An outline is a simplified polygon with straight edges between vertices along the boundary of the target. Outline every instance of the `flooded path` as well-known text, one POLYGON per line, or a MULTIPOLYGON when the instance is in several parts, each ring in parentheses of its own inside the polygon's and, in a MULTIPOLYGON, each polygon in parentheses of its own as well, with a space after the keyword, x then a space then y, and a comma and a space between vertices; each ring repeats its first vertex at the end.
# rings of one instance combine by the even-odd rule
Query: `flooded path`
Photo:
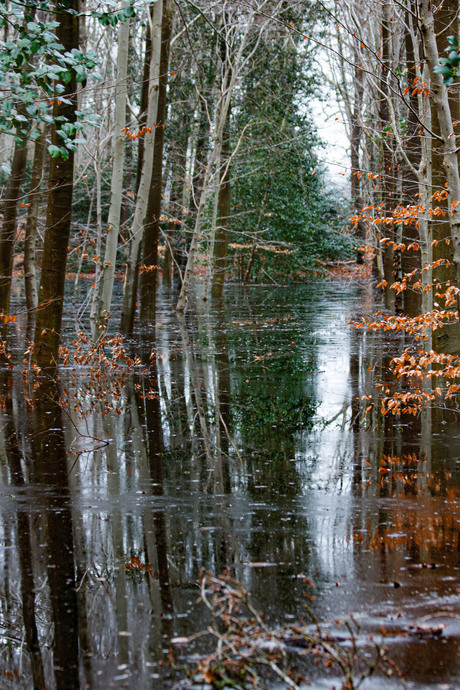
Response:
MULTIPOLYGON (((103 362, 102 369, 81 338, 76 361, 72 347, 60 381, 34 388, 16 371, 2 372, 0 426, 0 659, 3 688, 163 688, 176 686, 182 679, 167 664, 172 639, 189 637, 208 625, 197 587, 202 569, 217 575, 228 569, 248 591, 253 604, 271 625, 283 625, 305 618, 305 577, 313 582, 312 612, 324 624, 353 613, 364 639, 370 634, 383 637, 409 688, 456 688, 460 686, 460 433, 455 411, 425 410, 420 419, 393 421, 363 416, 356 398, 371 389, 396 343, 353 331, 346 322, 373 308, 372 288, 332 284, 283 288, 229 288, 224 308, 206 304, 179 321, 172 308, 174 296, 160 297, 158 323, 133 341, 112 345, 119 367, 103 362)), ((317 671, 310 688, 340 687, 340 680, 317 671)), ((401 687, 396 680, 373 678, 364 688, 401 687)))

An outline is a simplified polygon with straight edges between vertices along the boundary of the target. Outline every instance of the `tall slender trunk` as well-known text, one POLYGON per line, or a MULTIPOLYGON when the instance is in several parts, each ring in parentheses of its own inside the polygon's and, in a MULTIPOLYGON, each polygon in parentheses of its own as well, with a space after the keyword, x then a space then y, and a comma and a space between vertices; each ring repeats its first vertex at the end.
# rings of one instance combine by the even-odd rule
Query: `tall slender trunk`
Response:
MULTIPOLYGON (((361 186, 360 165, 360 152, 362 133, 362 127, 361 116, 364 88, 363 82, 364 76, 364 71, 359 68, 359 58, 358 51, 355 46, 354 54, 355 72, 353 81, 354 89, 354 100, 351 118, 350 147, 351 173, 350 185, 351 199, 356 216, 361 219, 364 203, 361 186)), ((356 227, 356 237, 359 244, 357 250, 357 264, 363 264, 363 253, 360 248, 365 243, 365 226, 363 220, 359 220, 356 227)))
POLYGON ((163 7, 163 0, 157 0, 153 8, 151 32, 152 44, 149 77, 149 92, 145 139, 144 144, 144 154, 141 178, 137 195, 135 212, 132 227, 132 241, 130 251, 130 257, 126 274, 120 330, 125 333, 130 332, 133 327, 137 293, 138 262, 145 218, 147 210, 148 199, 152 173, 155 136, 155 126, 158 107, 161 43, 161 34, 163 7))
POLYGON ((40 128, 40 137, 35 142, 35 148, 29 195, 29 206, 25 230, 24 253, 25 291, 26 298, 27 320, 27 338, 32 336, 35 323, 36 310, 38 303, 37 277, 36 274, 36 240, 40 199, 41 195, 40 191, 43 174, 43 167, 45 155, 45 136, 46 132, 45 125, 41 123, 40 128))
MULTIPOLYGON (((441 75, 433 71, 439 63, 440 48, 446 37, 444 24, 456 19, 458 12, 458 3, 454 0, 447 0, 442 9, 445 19, 441 24, 441 18, 438 12, 435 23, 432 3, 428 0, 418 0, 418 7, 422 40, 426 61, 430 76, 430 82, 433 123, 432 130, 438 137, 433 156, 433 183, 440 185, 444 189, 444 182, 448 191, 447 214, 447 222, 443 224, 435 223, 433 231, 437 235, 433 238, 437 240, 447 237, 451 240, 453 252, 449 257, 449 247, 445 247, 445 242, 441 242, 442 252, 441 256, 433 252, 434 258, 452 258, 455 268, 453 272, 436 269, 438 278, 442 281, 452 279, 459 285, 460 279, 460 177, 457 146, 453 123, 459 116, 457 95, 450 97, 441 75), (437 29, 443 33, 437 40, 437 29)), ((457 323, 442 329, 442 333, 435 331, 433 335, 433 346, 438 350, 451 353, 460 351, 460 324, 457 323)))
MULTIPOLYGON (((418 193, 421 205, 425 208, 425 213, 420 219, 418 231, 420 242, 420 262, 423 269, 421 276, 422 287, 420 301, 420 308, 422 313, 427 313, 433 310, 432 272, 431 265, 433 261, 433 248, 432 244, 433 234, 433 225, 429 213, 432 207, 433 177, 433 155, 431 142, 428 137, 423 137, 421 147, 421 158, 418 173, 418 193)), ((422 122, 430 131, 432 128, 431 107, 424 95, 419 95, 419 114, 422 122)), ((429 326, 425 334, 424 349, 429 352, 432 348, 433 332, 429 326)), ((429 83, 430 79, 426 63, 421 72, 422 81, 429 83)))
MULTIPOLYGON (((420 126, 419 121, 423 114, 419 111, 418 96, 413 93, 413 87, 419 70, 414 52, 417 47, 414 43, 415 37, 414 32, 409 29, 412 25, 413 0, 406 10, 406 20, 405 41, 407 72, 407 86, 410 90, 406 97, 409 101, 411 107, 407 109, 408 135, 405 144, 408 159, 412 165, 403 165, 403 171, 404 181, 402 203, 412 205, 418 203, 418 193, 423 193, 422 186, 413 171, 419 169, 422 156, 422 139, 419 135, 420 126)), ((420 291, 413 290, 409 287, 403 294, 403 308, 405 314, 412 317, 420 314, 422 298, 420 291)), ((421 250, 404 251, 401 256, 401 269, 403 275, 421 269, 421 250)), ((419 232, 415 224, 409 224, 404 229, 403 243, 410 244, 416 243, 419 238, 419 232)))
POLYGON ((91 308, 89 316, 92 325, 93 335, 99 330, 96 327, 96 317, 98 305, 98 299, 99 287, 102 275, 101 257, 102 251, 102 197, 101 180, 102 176, 101 165, 101 141, 99 130, 97 134, 96 153, 96 158, 94 161, 94 180, 96 188, 96 234, 94 282, 92 286, 91 308))
MULTIPOLYGON (((0 315, 8 315, 9 307, 13 262, 13 254, 16 235, 17 211, 21 186, 23 180, 27 158, 27 139, 22 138, 19 128, 16 132, 16 137, 10 175, 5 192, 5 199, 3 207, 3 221, 0 236, 0 315)), ((33 21, 35 17, 36 6, 27 4, 23 22, 24 29, 27 21, 33 21)), ((17 103, 17 115, 28 118, 25 103, 17 103)), ((27 71, 31 70, 32 64, 26 64, 23 68, 27 71)))
POLYGON ((5 191, 5 199, 3 207, 3 221, 0 236, 0 314, 7 315, 9 311, 10 292, 12 279, 13 253, 16 237, 17 212, 19 201, 19 196, 25 170, 27 154, 27 144, 25 140, 20 143, 16 140, 11 167, 11 171, 5 191))
MULTIPOLYGON (((147 22, 146 30, 145 47, 141 92, 140 103, 140 114, 138 120, 139 129, 145 126, 147 121, 148 100, 149 92, 151 55, 152 53, 152 45, 151 24, 153 16, 153 3, 151 3, 148 14, 149 18, 147 22)), ((145 137, 140 137, 138 141, 138 150, 135 187, 136 194, 141 180, 144 156, 145 142, 145 137)))
POLYGON ((122 199, 125 146, 125 138, 124 131, 126 120, 127 80, 128 56, 130 22, 128 20, 120 24, 118 39, 118 47, 116 73, 117 84, 115 94, 115 108, 112 145, 113 157, 110 200, 110 204, 107 223, 107 233, 101 279, 101 289, 98 304, 94 335, 95 340, 105 332, 112 299, 120 222, 122 199))
MULTIPOLYGON (((188 209, 188 215, 184 219, 183 232, 175 244, 177 265, 177 287, 181 287, 192 236, 188 236, 187 230, 188 226, 193 227, 196 222, 197 213, 206 167, 206 158, 205 154, 206 144, 210 137, 210 124, 203 104, 199 100, 195 117, 199 121, 193 128, 193 119, 187 129, 192 130, 191 134, 187 133, 185 149, 186 153, 190 144, 191 151, 190 174, 191 185, 184 184, 182 204, 184 209, 188 209)), ((187 159, 184 166, 187 170, 187 159)))
POLYGON ((229 161, 231 152, 230 145, 230 108, 229 110, 223 136, 222 150, 221 155, 221 167, 224 166, 224 174, 220 181, 218 192, 218 226, 216 230, 211 294, 213 298, 220 299, 222 298, 228 259, 228 244, 231 204, 230 166, 229 161))
POLYGON ((168 221, 167 231, 165 239, 166 244, 165 257, 163 267, 163 285, 171 285, 174 273, 175 282, 179 283, 181 279, 177 280, 177 273, 179 272, 178 261, 178 253, 177 249, 182 237, 182 224, 179 218, 181 212, 180 209, 183 209, 182 198, 182 187, 185 186, 185 179, 178 174, 174 165, 171 172, 172 182, 170 193, 169 204, 170 213, 173 215, 168 221))
MULTIPOLYGON (((390 11, 387 5, 384 5, 381 27, 382 70, 380 84, 382 93, 379 106, 379 115, 381 126, 381 163, 383 171, 382 182, 383 207, 386 216, 390 216, 395 203, 395 190, 393 164, 394 154, 393 150, 391 132, 386 132, 385 129, 390 121, 390 110, 388 100, 391 96, 389 83, 390 75, 390 60, 391 24, 390 11)), ((392 242, 387 242, 383 248, 383 270, 385 282, 385 307, 391 311, 395 310, 395 292, 391 289, 395 276, 394 264, 395 256, 392 242)), ((388 226, 385 230, 385 234, 394 242, 395 236, 393 226, 388 226)))
POLYGON ((166 111, 170 45, 173 21, 173 5, 172 0, 165 0, 163 8, 158 103, 154 148, 154 153, 152 174, 144 234, 143 260, 144 269, 141 278, 141 296, 140 317, 142 321, 149 320, 154 321, 156 308, 156 290, 158 274, 158 245, 160 233, 160 223, 162 200, 163 162, 164 135, 166 111))
POLYGON ((188 295, 194 264, 196 251, 205 209, 210 189, 210 184, 213 168, 221 153, 223 135, 235 83, 240 69, 243 53, 248 40, 250 28, 255 15, 254 12, 247 22, 246 29, 242 37, 238 51, 232 62, 225 71, 222 82, 221 97, 217 102, 214 120, 213 146, 209 152, 206 170, 205 172, 197 215, 184 274, 180 296, 176 307, 177 311, 184 311, 188 295))
MULTIPOLYGON (((48 204, 39 294, 39 306, 35 331, 33 361, 40 367, 58 363, 62 317, 67 251, 70 231, 73 188, 74 152, 69 150, 67 161, 60 157, 51 159, 50 166, 48 204)), ((77 48, 79 44, 78 25, 78 0, 60 0, 56 4, 56 15, 59 25, 56 30, 57 38, 67 52, 77 48)), ((57 147, 62 143, 57 131, 60 126, 59 117, 64 116, 69 123, 74 123, 76 118, 76 88, 75 73, 72 78, 64 87, 63 95, 65 100, 54 99, 53 111, 52 142, 57 147)))

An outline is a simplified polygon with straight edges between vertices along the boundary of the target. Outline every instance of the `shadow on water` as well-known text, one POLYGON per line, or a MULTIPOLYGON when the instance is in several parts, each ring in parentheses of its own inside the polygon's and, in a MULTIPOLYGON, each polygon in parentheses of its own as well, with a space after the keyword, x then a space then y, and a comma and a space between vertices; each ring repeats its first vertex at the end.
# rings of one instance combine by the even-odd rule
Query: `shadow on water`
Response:
MULTIPOLYGON (((411 688, 459 687, 460 435, 455 411, 427 410, 416 420, 365 417, 357 399, 385 378, 387 358, 400 343, 353 331, 345 323, 374 307, 371 288, 326 285, 318 287, 228 289, 226 304, 203 305, 178 320, 167 293, 159 300, 158 323, 123 346, 140 359, 130 367, 106 368, 100 376, 95 362, 77 368, 72 361, 60 371, 60 382, 26 383, 12 370, 1 378, 0 594, 1 688, 67 688, 170 687, 180 679, 167 664, 172 639, 187 637, 206 627, 208 621, 198 600, 198 582, 202 568, 217 575, 229 568, 270 624, 284 624, 305 618, 305 577, 314 582, 312 609, 323 622, 354 613, 363 634, 382 635, 411 688)), ((338 680, 318 672, 310 687, 329 688, 338 680)), ((373 679, 368 688, 391 688, 390 681, 373 679)))

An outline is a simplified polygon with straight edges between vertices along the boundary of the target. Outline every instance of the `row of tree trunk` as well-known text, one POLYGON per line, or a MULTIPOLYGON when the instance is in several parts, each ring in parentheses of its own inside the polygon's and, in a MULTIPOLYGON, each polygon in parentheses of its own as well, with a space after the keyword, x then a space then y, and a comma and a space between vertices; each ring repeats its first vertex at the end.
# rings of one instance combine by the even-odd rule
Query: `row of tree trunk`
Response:
MULTIPOLYGON (((185 141, 184 159, 193 160, 194 198, 197 211, 192 215, 193 229, 180 248, 175 237, 166 234, 167 250, 165 273, 166 281, 173 267, 181 290, 176 309, 183 311, 187 303, 205 211, 213 193, 215 209, 208 261, 207 290, 215 297, 222 297, 227 263, 228 230, 230 215, 230 177, 232 154, 230 146, 230 121, 232 94, 242 69, 260 45, 265 27, 283 3, 260 0, 257 6, 235 20, 228 2, 213 18, 217 61, 204 77, 211 85, 212 96, 207 101, 198 89, 197 109, 191 116, 199 121, 196 141, 185 141), (194 157, 189 154, 188 147, 196 149, 194 157)), ((135 203, 130 229, 120 330, 125 333, 132 331, 139 301, 139 317, 142 323, 155 323, 160 238, 165 188, 164 168, 165 154, 165 130, 168 118, 168 76, 170 72, 170 50, 177 13, 175 0, 158 0, 150 5, 146 24, 145 55, 141 100, 139 151, 135 203)), ((29 196, 30 201, 26 232, 24 258, 29 336, 33 338, 33 362, 40 368, 58 363, 62 320, 65 275, 70 233, 76 163, 74 151, 49 159, 48 192, 45 235, 38 292, 36 285, 36 238, 40 191, 46 157, 45 130, 42 126, 40 138, 36 142, 29 196)), ((95 190, 98 222, 97 248, 104 254, 97 258, 92 310, 95 342, 107 331, 112 305, 115 272, 120 248, 124 190, 126 182, 125 163, 126 137, 130 107, 130 17, 119 23, 114 96, 114 117, 112 131, 112 163, 110 201, 105 237, 102 239, 101 174, 98 170, 95 190)), ((0 242, 0 314, 8 321, 19 206, 27 157, 27 141, 17 138, 7 188, 0 242)), ((75 123, 81 97, 74 72, 72 78, 61 81, 62 99, 54 99, 51 144, 56 147, 63 145, 58 132, 64 117, 68 123, 75 123)), ((84 20, 78 18, 77 0, 68 0, 56 11, 58 39, 68 53, 80 47, 79 30, 84 20)), ((185 186, 172 184, 171 194, 179 206, 185 202, 185 186)), ((177 217, 168 226, 176 231, 182 227, 177 217)), ((188 130, 194 130, 191 119, 188 130)))
MULTIPOLYGON (((449 45, 448 36, 458 36, 459 7, 457 0, 447 0, 438 6, 429 0, 412 0, 403 7, 397 2, 368 3, 363 0, 354 0, 345 10, 337 27, 337 45, 345 59, 336 62, 335 82, 349 128, 351 159, 351 190, 358 241, 363 244, 366 233, 376 253, 376 266, 385 291, 385 306, 389 313, 402 312, 414 317, 433 309, 433 292, 430 288, 434 276, 441 286, 460 285, 460 219, 459 154, 455 126, 460 118, 457 87, 446 85, 437 69, 449 45), (414 270, 419 278, 408 282, 409 288, 399 295, 392 286, 414 270), (404 209, 413 209, 414 222, 396 221, 404 209), (439 259, 443 260, 434 275, 431 264, 439 259), (417 215, 416 207, 423 208, 417 215)), ((452 324, 428 337, 427 346, 450 352, 460 352, 460 326, 452 324)), ((358 261, 362 260, 361 247, 358 251, 358 261)), ((337 16, 343 7, 336 4, 337 16)))

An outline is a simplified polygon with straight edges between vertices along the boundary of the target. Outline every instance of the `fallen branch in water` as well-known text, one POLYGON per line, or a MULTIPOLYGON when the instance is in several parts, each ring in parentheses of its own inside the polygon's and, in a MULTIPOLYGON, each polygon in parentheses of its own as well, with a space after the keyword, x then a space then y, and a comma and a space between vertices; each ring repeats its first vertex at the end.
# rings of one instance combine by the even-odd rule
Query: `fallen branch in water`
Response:
MULTIPOLYGON (((351 617, 342 622, 334 620, 334 631, 318 623, 310 612, 313 623, 307 626, 304 622, 278 628, 270 628, 252 604, 246 591, 238 581, 225 574, 216 578, 209 573, 202 576, 200 582, 201 595, 200 599, 210 611, 212 619, 211 625, 204 631, 189 638, 176 638, 171 641, 178 645, 190 644, 198 639, 208 638, 214 649, 200 658, 193 666, 187 664, 184 669, 187 679, 179 687, 189 687, 204 682, 212 689, 229 688, 244 690, 251 688, 271 688, 274 682, 281 680, 287 689, 298 690, 306 684, 313 672, 317 678, 320 663, 326 673, 339 672, 343 690, 357 690, 367 678, 378 672, 386 677, 395 676, 405 685, 395 664, 388 658, 386 648, 380 643, 370 637, 358 641, 359 624, 351 617)), ((306 578, 305 583, 311 586, 311 582, 306 578)))

